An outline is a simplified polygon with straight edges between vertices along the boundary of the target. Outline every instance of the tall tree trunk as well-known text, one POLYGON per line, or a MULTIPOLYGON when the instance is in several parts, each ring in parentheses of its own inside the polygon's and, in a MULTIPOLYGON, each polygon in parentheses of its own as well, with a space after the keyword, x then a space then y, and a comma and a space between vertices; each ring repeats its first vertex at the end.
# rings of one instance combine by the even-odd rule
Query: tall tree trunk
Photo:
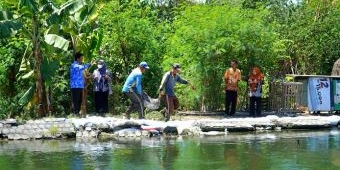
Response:
POLYGON ((88 92, 87 87, 89 79, 89 74, 87 70, 85 70, 84 75, 84 86, 82 98, 81 112, 81 116, 85 116, 87 113, 87 96, 88 92))
POLYGON ((33 18, 32 24, 33 28, 32 39, 33 49, 33 53, 35 60, 35 68, 34 66, 35 76, 36 91, 38 98, 38 116, 41 117, 45 116, 45 115, 47 112, 46 103, 46 99, 44 93, 44 84, 42 78, 41 71, 42 57, 40 45, 40 41, 39 24, 38 19, 36 15, 34 15, 33 18))

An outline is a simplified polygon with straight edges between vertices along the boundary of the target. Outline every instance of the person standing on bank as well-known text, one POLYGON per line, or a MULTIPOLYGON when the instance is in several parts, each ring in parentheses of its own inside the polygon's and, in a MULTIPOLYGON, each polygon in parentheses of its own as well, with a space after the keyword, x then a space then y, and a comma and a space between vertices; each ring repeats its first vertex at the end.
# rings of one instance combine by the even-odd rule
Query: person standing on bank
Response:
POLYGON ((180 64, 176 63, 172 65, 172 69, 164 74, 162 78, 161 84, 159 88, 159 92, 160 92, 159 96, 162 100, 166 106, 165 121, 169 121, 171 115, 174 115, 174 110, 178 109, 179 105, 179 103, 178 99, 175 94, 174 89, 176 82, 183 84, 188 84, 193 88, 191 89, 195 89, 195 87, 190 83, 186 80, 182 79, 180 75, 178 73, 180 72, 180 68, 181 68, 180 64))
POLYGON ((231 63, 231 67, 227 69, 224 75, 224 79, 226 84, 226 91, 225 96, 226 94, 225 107, 225 117, 230 116, 235 116, 237 100, 238 90, 238 84, 241 79, 241 73, 239 69, 237 68, 238 64, 239 63, 235 60, 232 60, 231 63), (230 106, 231 104, 231 110, 229 110, 230 106))
POLYGON ((263 74, 261 73, 259 68, 257 67, 253 67, 249 76, 248 81, 249 86, 250 90, 249 97, 250 95, 250 107, 249 105, 250 115, 252 117, 260 117, 261 115, 261 109, 262 91, 262 86, 264 78, 263 74))
POLYGON ((132 103, 131 104, 126 110, 125 114, 125 118, 130 119, 130 116, 131 112, 136 111, 138 112, 138 118, 143 120, 144 116, 144 108, 143 101, 141 97, 142 91, 142 75, 149 67, 147 63, 145 62, 141 62, 137 68, 136 68, 130 73, 125 82, 122 91, 123 93, 128 96, 132 103))
POLYGON ((83 54, 79 52, 77 52, 74 57, 75 57, 74 62, 71 64, 70 69, 70 85, 72 96, 73 113, 76 115, 78 115, 80 111, 82 102, 83 93, 85 81, 84 74, 85 69, 89 68, 91 65, 91 63, 83 64, 83 54))
POLYGON ((98 60, 97 65, 98 68, 93 72, 93 78, 94 82, 93 86, 95 105, 96 113, 102 114, 107 113, 108 113, 108 97, 110 93, 112 93, 110 85, 111 79, 111 75, 110 71, 106 68, 105 61, 103 60, 98 60))

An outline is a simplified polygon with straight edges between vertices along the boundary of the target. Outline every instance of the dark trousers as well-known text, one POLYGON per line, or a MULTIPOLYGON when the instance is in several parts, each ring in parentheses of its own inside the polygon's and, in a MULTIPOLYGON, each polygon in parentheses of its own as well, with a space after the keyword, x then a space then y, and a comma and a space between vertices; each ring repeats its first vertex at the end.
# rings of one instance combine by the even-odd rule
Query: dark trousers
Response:
POLYGON ((261 116, 261 99, 263 98, 259 97, 250 97, 250 107, 249 105, 250 116, 254 116, 253 117, 257 116, 261 116), (256 112, 256 116, 255 114, 256 112))
POLYGON ((97 113, 108 113, 108 97, 109 93, 108 91, 104 92, 102 91, 99 91, 95 92, 94 96, 95 104, 95 108, 97 113))
POLYGON ((128 96, 132 103, 131 104, 127 109, 125 113, 128 115, 130 115, 131 112, 135 111, 139 112, 138 113, 139 120, 140 119, 144 118, 144 107, 143 102, 140 95, 138 95, 134 92, 126 92, 123 94, 126 94, 128 96))
POLYGON ((72 97, 73 111, 74 114, 79 114, 81 108, 82 100, 83 88, 71 88, 72 97))
POLYGON ((225 116, 234 116, 236 111, 237 95, 237 91, 234 91, 226 90, 226 94, 225 107, 225 116), (231 104, 231 109, 229 112, 229 108, 231 104))

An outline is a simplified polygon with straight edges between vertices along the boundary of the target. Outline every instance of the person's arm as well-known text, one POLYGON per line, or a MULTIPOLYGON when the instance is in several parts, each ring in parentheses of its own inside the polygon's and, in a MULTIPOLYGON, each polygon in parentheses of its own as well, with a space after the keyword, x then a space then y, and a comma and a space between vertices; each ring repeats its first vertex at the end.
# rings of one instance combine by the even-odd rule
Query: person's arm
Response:
POLYGON ((164 89, 164 87, 166 83, 167 82, 170 75, 170 74, 165 73, 162 78, 161 83, 159 87, 159 91, 165 90, 164 89))
POLYGON ((90 67, 92 65, 89 63, 82 65, 82 67, 83 65, 82 70, 84 70, 90 67))
POLYGON ((195 90, 195 86, 188 81, 184 79, 181 78, 181 76, 177 75, 177 80, 176 81, 182 84, 187 84, 194 90, 195 90))
POLYGON ((141 95, 142 93, 142 75, 137 75, 136 78, 136 86, 137 94, 141 95))
POLYGON ((259 82, 260 87, 262 88, 262 86, 264 83, 264 79, 263 74, 259 82))
POLYGON ((98 81, 99 78, 99 74, 98 70, 94 70, 94 71, 92 76, 94 80, 98 81))
POLYGON ((167 82, 170 76, 170 74, 166 73, 165 73, 162 78, 161 83, 158 90, 159 92, 159 96, 157 97, 161 98, 163 94, 164 96, 165 94, 165 89, 164 91, 165 85, 167 82))
POLYGON ((196 87, 194 85, 189 82, 188 83, 193 91, 194 89, 195 91, 196 87))
POLYGON ((92 65, 96 63, 96 62, 97 61, 93 60, 89 63, 87 63, 82 65, 82 69, 84 70, 88 68, 92 65))
POLYGON ((224 76, 224 80, 227 85, 229 82, 229 75, 228 68, 225 72, 224 76))
POLYGON ((183 79, 182 79, 180 75, 177 75, 177 77, 176 81, 182 84, 189 84, 189 82, 187 80, 183 79))
POLYGON ((105 79, 109 82, 111 82, 112 78, 112 74, 111 73, 108 69, 106 72, 105 79))
POLYGON ((241 81, 241 72, 242 71, 238 70, 239 74, 238 75, 238 81, 237 79, 238 82, 241 81))

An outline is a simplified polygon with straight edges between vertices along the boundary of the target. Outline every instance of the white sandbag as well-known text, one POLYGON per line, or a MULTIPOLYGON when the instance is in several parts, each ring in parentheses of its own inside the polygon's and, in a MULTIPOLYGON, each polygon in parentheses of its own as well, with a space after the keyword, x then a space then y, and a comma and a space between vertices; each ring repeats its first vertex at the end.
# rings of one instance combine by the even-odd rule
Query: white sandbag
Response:
POLYGON ((160 105, 160 100, 158 98, 156 99, 150 97, 147 93, 143 92, 142 95, 143 102, 144 106, 145 107, 149 109, 154 110, 158 109, 160 105))

